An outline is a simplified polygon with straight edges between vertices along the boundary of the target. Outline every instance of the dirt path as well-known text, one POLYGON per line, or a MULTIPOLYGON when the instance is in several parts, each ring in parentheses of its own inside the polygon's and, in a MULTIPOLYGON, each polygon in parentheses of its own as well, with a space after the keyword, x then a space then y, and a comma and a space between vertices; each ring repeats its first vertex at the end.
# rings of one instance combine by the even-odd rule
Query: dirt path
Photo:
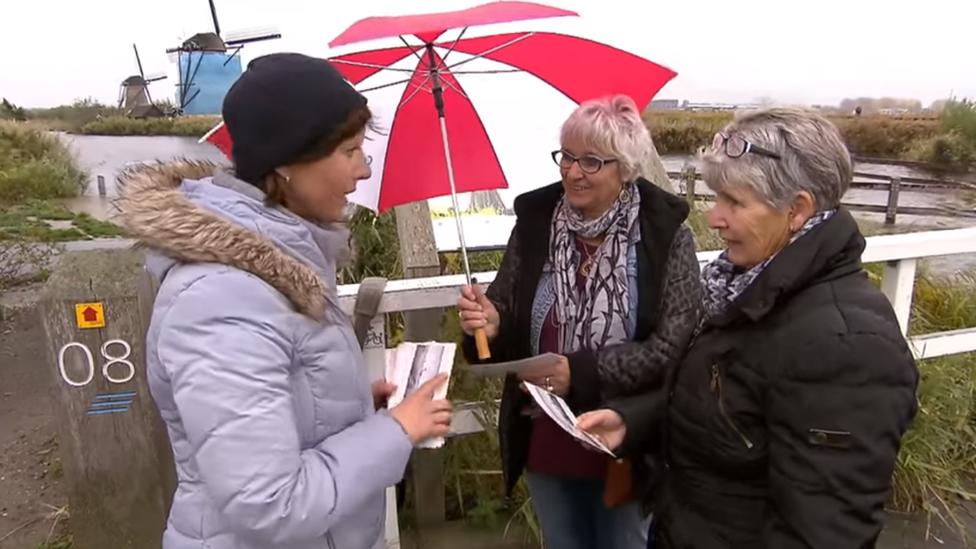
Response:
MULTIPOLYGON (((42 330, 36 319, 36 312, 31 308, 20 309, 2 308, 5 318, 0 319, 0 549, 30 549, 59 537, 63 522, 57 510, 66 506, 60 487, 61 467, 58 457, 55 427, 50 414, 46 391, 48 386, 43 367, 45 363, 42 330)), ((8 302, 12 296, 6 294, 3 301, 8 302)))

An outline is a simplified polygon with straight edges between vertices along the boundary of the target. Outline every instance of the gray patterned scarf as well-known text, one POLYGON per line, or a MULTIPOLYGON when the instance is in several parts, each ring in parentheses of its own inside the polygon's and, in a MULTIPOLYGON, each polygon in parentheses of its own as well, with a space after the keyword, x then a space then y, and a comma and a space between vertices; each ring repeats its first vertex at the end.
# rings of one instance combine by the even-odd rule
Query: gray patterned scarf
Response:
MULTIPOLYGON (((732 302, 743 293, 776 256, 779 252, 747 271, 741 272, 727 259, 728 251, 726 250, 717 258, 703 268, 701 275, 703 290, 703 307, 705 312, 702 321, 718 316, 724 313, 732 302)), ((827 220, 836 213, 837 209, 820 212, 811 217, 791 238, 787 246, 791 244, 814 228, 827 220)))
POLYGON ((626 184, 613 206, 598 219, 584 221, 579 211, 571 207, 563 197, 557 206, 553 219, 553 230, 550 241, 550 260, 553 265, 556 319, 558 325, 560 350, 565 354, 581 349, 598 349, 609 342, 626 341, 626 321, 629 312, 627 262, 627 255, 631 230, 638 217, 640 198, 636 185, 626 184), (583 291, 577 292, 576 275, 580 267, 581 258, 576 245, 576 238, 595 238, 602 234, 606 236, 593 258, 583 291))

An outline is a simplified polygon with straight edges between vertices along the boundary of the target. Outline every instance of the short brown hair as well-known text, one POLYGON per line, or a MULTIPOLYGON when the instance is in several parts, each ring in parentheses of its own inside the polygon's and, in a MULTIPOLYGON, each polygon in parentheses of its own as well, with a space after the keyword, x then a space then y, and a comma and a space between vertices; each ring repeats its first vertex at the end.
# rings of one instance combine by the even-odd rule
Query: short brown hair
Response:
MULTIPOLYGON (((312 163, 330 155, 345 141, 355 136, 365 129, 374 129, 372 112, 365 105, 351 111, 344 122, 333 132, 318 139, 297 156, 292 163, 297 164, 312 163)), ((277 171, 273 171, 267 178, 265 185, 266 196, 265 205, 287 207, 284 187, 286 180, 277 171)))

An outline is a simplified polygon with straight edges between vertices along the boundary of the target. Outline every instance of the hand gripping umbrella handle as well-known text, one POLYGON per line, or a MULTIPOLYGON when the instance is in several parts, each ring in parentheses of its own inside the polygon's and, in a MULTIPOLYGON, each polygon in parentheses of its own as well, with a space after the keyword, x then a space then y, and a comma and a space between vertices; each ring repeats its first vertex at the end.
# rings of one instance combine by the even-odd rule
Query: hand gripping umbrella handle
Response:
MULTIPOLYGON (((484 328, 476 328, 474 332, 474 336, 479 360, 486 360, 491 358, 489 344, 486 332, 484 328)), ((473 285, 477 284, 477 280, 468 274, 469 284, 473 285)))
POLYGON ((491 358, 490 350, 487 336, 484 328, 477 328, 474 332, 474 336, 479 360, 485 360, 491 358))

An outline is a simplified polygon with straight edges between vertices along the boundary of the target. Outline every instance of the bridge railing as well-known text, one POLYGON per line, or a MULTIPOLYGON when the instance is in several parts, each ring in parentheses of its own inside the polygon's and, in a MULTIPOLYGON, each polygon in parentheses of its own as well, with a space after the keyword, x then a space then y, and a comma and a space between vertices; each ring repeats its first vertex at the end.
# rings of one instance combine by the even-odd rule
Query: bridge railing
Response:
MULTIPOLYGON (((850 195, 845 197, 844 204, 849 210, 867 213, 884 214, 884 225, 895 225, 898 215, 909 215, 935 217, 953 217, 976 218, 976 210, 969 208, 938 204, 934 200, 927 206, 916 206, 900 203, 901 194, 907 192, 914 193, 937 194, 948 196, 961 192, 970 193, 976 191, 976 184, 970 182, 941 179, 928 179, 895 175, 895 176, 861 172, 855 172, 850 189, 872 190, 887 193, 885 204, 870 204, 862 202, 850 202, 855 198, 850 195)), ((668 172, 669 178, 680 187, 675 190, 691 201, 712 201, 716 196, 702 184, 702 175, 693 168, 689 167, 679 172, 668 172)))
MULTIPOLYGON (((914 286, 919 261, 926 258, 976 253, 976 228, 869 237, 862 258, 864 264, 883 263, 881 288, 892 304, 904 334, 908 334, 914 286)), ((364 352, 371 377, 380 378, 385 370, 386 353, 385 314, 455 306, 460 289, 466 280, 462 274, 435 277, 389 281, 379 307, 379 314, 372 323, 367 345, 364 352)), ((976 326, 964 329, 919 335, 909 338, 910 345, 917 360, 976 351, 976 326)), ((456 436, 484 431, 483 423, 486 416, 480 403, 455 403, 456 411, 453 427, 456 436)), ((399 532, 397 524, 395 492, 392 488, 388 493, 387 542, 389 547, 399 547, 399 532)), ((358 285, 339 286, 340 302, 345 312, 351 315, 358 285)), ((495 279, 496 271, 476 274, 477 279, 484 289, 495 279)), ((698 253, 699 262, 703 265, 714 259, 719 251, 707 251, 698 253)))
MULTIPOLYGON (((128 247, 124 242, 64 254, 46 284, 39 312, 46 339, 47 370, 52 387, 50 404, 57 429, 66 491, 73 515, 91 518, 72 524, 72 533, 78 546, 105 547, 141 546, 158 548, 177 481, 167 434, 153 401, 145 368, 146 336, 155 295, 155 283, 145 269, 145 255, 134 249, 96 249, 128 247), (110 494, 114 505, 101 505, 105 495, 110 494)), ((908 334, 914 286, 919 260, 939 256, 976 253, 976 228, 868 238, 863 262, 883 264, 881 288, 891 301, 904 334, 908 334)), ((364 352, 370 376, 376 379, 384 375, 387 354, 386 314, 448 308, 455 305, 464 276, 439 276, 390 281, 371 326, 364 352)), ((423 514, 425 525, 443 521, 444 478, 437 465, 437 450, 418 450, 411 465, 415 497, 437 512, 423 514)), ((916 358, 923 359, 976 351, 976 326, 952 331, 914 335, 909 339, 916 358)), ((496 420, 492 403, 455 403, 454 436, 477 433, 496 420)), ((395 488, 388 490, 387 546, 400 547, 395 488)), ((341 307, 351 315, 358 286, 340 286, 341 307)), ((441 320, 440 312, 407 324, 413 334, 437 332, 419 329, 441 320)), ((697 257, 702 264, 713 259, 718 252, 701 252, 697 257)), ((490 285, 496 273, 479 273, 481 284, 490 285)))

